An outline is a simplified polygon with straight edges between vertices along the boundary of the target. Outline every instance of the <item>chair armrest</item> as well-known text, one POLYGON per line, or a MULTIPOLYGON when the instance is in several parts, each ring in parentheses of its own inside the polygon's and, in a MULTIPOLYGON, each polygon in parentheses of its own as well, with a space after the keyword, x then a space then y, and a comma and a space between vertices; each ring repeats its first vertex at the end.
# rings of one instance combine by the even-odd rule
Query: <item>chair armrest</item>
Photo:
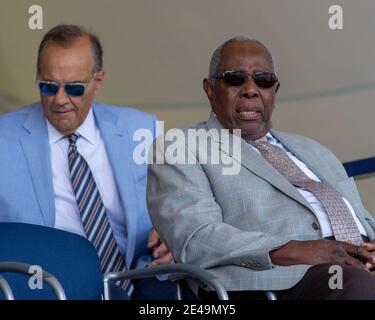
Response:
MULTIPOLYGON (((50 273, 44 270, 43 271, 42 276, 42 280, 48 284, 52 289, 54 292, 58 300, 66 300, 66 296, 64 290, 62 286, 55 276, 54 276, 50 273)), ((31 266, 30 264, 15 262, 0 262, 0 273, 3 272, 12 272, 26 275, 30 275, 29 271, 31 266)), ((8 284, 9 290, 10 288, 8 284)))
POLYGON ((6 300, 14 300, 14 297, 13 292, 8 282, 5 278, 0 275, 0 291, 1 291, 3 295, 6 300))
POLYGON ((123 272, 116 272, 106 273, 104 276, 104 300, 110 300, 110 296, 109 283, 111 281, 123 280, 127 279, 132 280, 141 278, 145 278, 165 274, 175 274, 175 276, 183 278, 189 277, 198 279, 205 284, 209 286, 215 290, 220 300, 228 300, 228 296, 226 291, 224 287, 218 279, 214 277, 211 273, 195 265, 178 263, 157 266, 140 269, 135 269, 123 272))

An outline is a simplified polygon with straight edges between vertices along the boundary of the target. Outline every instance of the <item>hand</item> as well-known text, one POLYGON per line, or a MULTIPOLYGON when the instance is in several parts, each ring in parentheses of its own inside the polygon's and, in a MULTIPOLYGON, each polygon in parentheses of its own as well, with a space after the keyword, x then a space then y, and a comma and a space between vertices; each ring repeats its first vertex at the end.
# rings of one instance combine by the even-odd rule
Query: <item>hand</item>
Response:
POLYGON ((291 241, 278 249, 271 252, 270 255, 272 262, 277 265, 290 265, 303 264, 314 265, 326 263, 352 265, 352 266, 368 270, 367 264, 369 263, 373 264, 375 261, 375 243, 370 244, 374 252, 373 252, 362 246, 357 246, 349 243, 322 239, 321 240, 301 241, 291 241))
MULTIPOLYGON (((373 254, 375 254, 375 241, 369 241, 371 242, 366 242, 361 244, 361 247, 365 249, 373 254)), ((370 262, 366 262, 365 265, 366 268, 374 273, 375 271, 375 259, 372 259, 374 260, 370 262)))
POLYGON ((155 258, 149 265, 149 266, 153 266, 157 265, 173 263, 173 258, 172 254, 169 250, 161 240, 159 235, 157 231, 153 229, 149 234, 149 238, 147 246, 149 249, 153 249, 153 254, 151 255, 155 258))

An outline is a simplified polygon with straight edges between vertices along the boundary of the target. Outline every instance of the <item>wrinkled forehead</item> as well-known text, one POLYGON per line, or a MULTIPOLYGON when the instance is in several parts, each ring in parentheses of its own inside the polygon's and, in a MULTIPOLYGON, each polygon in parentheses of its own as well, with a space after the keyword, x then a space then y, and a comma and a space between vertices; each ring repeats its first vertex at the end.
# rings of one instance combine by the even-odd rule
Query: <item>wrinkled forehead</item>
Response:
POLYGON ((274 71, 273 68, 272 59, 271 55, 265 46, 256 41, 243 41, 239 42, 228 43, 222 50, 219 68, 222 71, 227 70, 233 68, 245 68, 251 65, 257 66, 270 71, 274 71))

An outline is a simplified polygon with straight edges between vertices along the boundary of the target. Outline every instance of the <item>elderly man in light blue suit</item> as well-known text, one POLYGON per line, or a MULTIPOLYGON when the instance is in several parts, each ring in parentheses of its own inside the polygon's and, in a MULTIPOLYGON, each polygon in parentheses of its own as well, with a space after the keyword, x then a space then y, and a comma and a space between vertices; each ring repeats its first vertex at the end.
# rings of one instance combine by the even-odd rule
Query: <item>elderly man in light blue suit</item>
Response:
MULTIPOLYGON (((120 268, 125 263, 128 268, 144 267, 150 264, 167 263, 171 262, 171 255, 158 240, 158 235, 152 231, 147 211, 145 193, 147 178, 147 166, 136 164, 133 158, 133 151, 137 144, 133 139, 133 134, 139 129, 147 129, 155 135, 156 120, 154 116, 133 109, 115 107, 94 102, 94 98, 102 85, 105 75, 102 64, 102 50, 98 37, 77 26, 61 25, 53 28, 45 36, 39 48, 37 81, 41 94, 41 101, 0 117, 0 222, 21 222, 53 227, 76 233, 86 237, 90 231, 103 258, 103 266, 120 268), (70 166, 78 156, 80 160, 77 165, 77 184, 72 183, 73 172, 70 166), (152 262, 152 248, 159 257, 152 262), (82 163, 88 164, 89 170, 85 169, 82 163), (86 209, 86 222, 82 219, 86 209), (77 140, 72 142, 72 136, 77 140)), ((135 281, 133 288, 128 287, 128 293, 133 292, 134 299, 151 298, 170 298, 169 293, 174 290, 169 281, 153 280, 135 281)))
MULTIPOLYGON (((212 56, 208 78, 202 82, 213 111, 208 120, 192 126, 175 135, 181 138, 172 142, 162 136, 155 142, 156 150, 150 165, 147 197, 149 212, 156 229, 172 251, 176 261, 197 264, 207 269, 220 279, 233 299, 254 299, 266 297, 261 291, 275 290, 279 299, 375 299, 374 256, 375 220, 362 204, 353 179, 348 177, 342 165, 328 149, 308 138, 271 129, 271 118, 276 94, 280 84, 276 76, 272 56, 261 42, 244 37, 236 37, 221 45, 212 56), (174 156, 177 152, 181 153, 180 160, 174 156), (339 283, 339 288, 331 283, 339 283)), ((212 295, 199 288, 198 294, 208 298, 212 295)), ((191 288, 198 290, 194 283, 190 283, 191 288)))

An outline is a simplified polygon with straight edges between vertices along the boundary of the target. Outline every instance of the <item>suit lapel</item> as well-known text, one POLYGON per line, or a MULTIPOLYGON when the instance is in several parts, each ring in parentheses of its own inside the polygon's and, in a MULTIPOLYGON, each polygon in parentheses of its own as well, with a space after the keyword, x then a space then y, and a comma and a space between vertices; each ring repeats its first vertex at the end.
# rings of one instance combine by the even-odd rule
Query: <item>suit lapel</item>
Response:
POLYGON ((128 133, 125 127, 118 123, 116 116, 108 110, 94 103, 93 109, 96 121, 105 144, 106 149, 112 168, 119 193, 125 214, 128 236, 127 241, 126 264, 130 265, 130 260, 134 253, 136 237, 130 235, 135 235, 137 226, 136 225, 137 220, 136 215, 137 210, 136 205, 136 196, 134 188, 134 176, 133 160, 130 146, 131 144, 128 133))
MULTIPOLYGON (((239 162, 244 167, 271 184, 276 188, 296 201, 302 204, 313 212, 313 209, 305 199, 292 184, 288 181, 271 165, 243 139, 241 139, 241 159, 236 155, 239 153, 233 153, 231 148, 222 148, 222 143, 218 140, 220 150, 226 153, 236 161, 239 162)), ((222 126, 216 118, 211 115, 207 123, 208 128, 223 129, 222 126)), ((220 133, 218 137, 221 137, 220 133)))
POLYGON ((25 157, 29 170, 33 184, 37 200, 39 204, 45 225, 53 227, 55 222, 55 207, 51 167, 49 142, 48 137, 48 132, 44 116, 41 105, 38 104, 33 106, 24 123, 25 135, 20 137, 20 142, 24 152, 25 157))

